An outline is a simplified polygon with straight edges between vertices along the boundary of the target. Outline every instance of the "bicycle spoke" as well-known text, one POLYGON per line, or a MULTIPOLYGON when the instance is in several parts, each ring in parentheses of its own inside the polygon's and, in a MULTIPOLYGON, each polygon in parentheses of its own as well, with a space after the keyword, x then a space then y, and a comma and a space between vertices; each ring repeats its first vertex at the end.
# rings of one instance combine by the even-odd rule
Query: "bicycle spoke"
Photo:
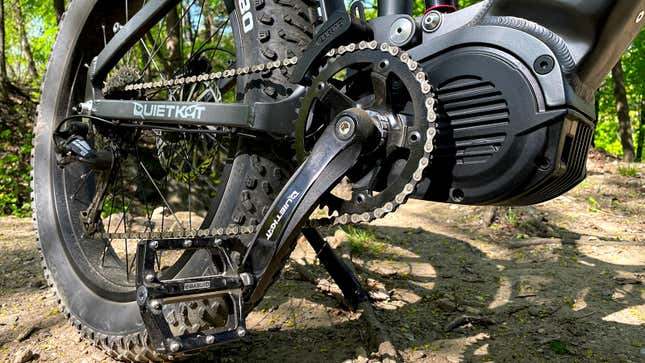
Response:
POLYGON ((166 198, 159 188, 150 174, 147 168, 141 162, 140 165, 143 170, 154 187, 166 206, 171 212, 177 224, 179 225, 183 232, 186 232, 185 227, 184 229, 183 225, 177 216, 175 212, 168 202, 166 198))

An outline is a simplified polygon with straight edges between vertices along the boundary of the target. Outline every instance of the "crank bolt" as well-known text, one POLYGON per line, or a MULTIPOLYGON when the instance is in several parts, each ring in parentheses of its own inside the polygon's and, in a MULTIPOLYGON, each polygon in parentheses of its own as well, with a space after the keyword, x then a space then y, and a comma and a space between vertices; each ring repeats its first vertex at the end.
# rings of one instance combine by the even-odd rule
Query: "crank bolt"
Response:
POLYGON ((193 244, 192 241, 187 239, 183 243, 183 247, 186 248, 190 248, 192 245, 193 244))
POLYGON ((429 33, 433 32, 439 29, 443 21, 443 17, 441 13, 435 10, 434 10, 427 13, 424 17, 422 21, 422 25, 424 30, 429 33))
POLYGON ((240 337, 244 337, 246 335, 246 331, 243 327, 239 327, 237 330, 237 335, 240 337))
POLYGON ((208 344, 213 344, 215 341, 215 337, 213 335, 209 335, 205 337, 205 342, 208 344))
POLYGON ((354 119, 348 116, 342 116, 336 124, 336 135, 339 139, 344 140, 348 140, 354 135, 356 127, 356 123, 354 119))
POLYGON ((157 241, 151 241, 149 244, 149 248, 153 250, 157 249, 159 244, 159 242, 157 241))
POLYGON ((145 275, 145 280, 146 282, 151 283, 155 281, 156 279, 156 277, 154 273, 149 273, 145 275))
POLYGON ((178 352, 181 348, 181 344, 180 343, 176 341, 172 341, 169 345, 169 347, 170 351, 174 353, 178 352))

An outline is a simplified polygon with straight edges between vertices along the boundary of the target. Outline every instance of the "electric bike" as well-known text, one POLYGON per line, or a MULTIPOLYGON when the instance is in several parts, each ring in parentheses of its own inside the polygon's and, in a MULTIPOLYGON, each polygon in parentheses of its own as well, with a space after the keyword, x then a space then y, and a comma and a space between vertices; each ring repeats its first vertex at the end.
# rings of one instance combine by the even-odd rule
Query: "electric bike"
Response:
POLYGON ((139 0, 109 1, 73 0, 62 22, 44 81, 35 130, 33 161, 34 218, 47 281, 57 295, 62 310, 82 335, 116 358, 133 361, 159 361, 178 358, 246 335, 245 316, 257 305, 278 275, 301 233, 310 241, 349 301, 360 302, 367 298, 356 279, 315 230, 320 226, 366 223, 394 212, 411 198, 466 205, 529 205, 563 195, 585 178, 585 164, 595 126, 594 91, 640 30, 645 12, 645 0, 489 0, 458 10, 453 1, 425 0, 426 13, 412 17, 413 1, 380 0, 376 10, 338 0, 226 0, 219 1, 139 0))

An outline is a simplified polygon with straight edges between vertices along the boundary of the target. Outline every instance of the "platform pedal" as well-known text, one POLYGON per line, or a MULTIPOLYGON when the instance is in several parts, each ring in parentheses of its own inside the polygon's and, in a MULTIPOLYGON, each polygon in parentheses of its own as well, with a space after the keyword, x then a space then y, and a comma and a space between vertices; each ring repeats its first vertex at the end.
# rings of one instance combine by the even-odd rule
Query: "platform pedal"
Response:
POLYGON ((228 250, 231 245, 240 244, 236 239, 222 239, 210 237, 197 237, 189 239, 184 238, 156 240, 143 240, 138 243, 136 262, 136 297, 140 312, 152 343, 157 351, 164 353, 176 353, 198 350, 207 346, 238 339, 247 334, 243 312, 243 288, 253 283, 251 275, 247 273, 240 273, 229 257, 228 250), (163 305, 213 298, 228 295, 231 305, 226 325, 222 327, 179 336, 173 334, 163 312, 163 305), (161 251, 197 250, 200 249, 207 250, 213 254, 221 256, 224 267, 221 274, 179 279, 163 280, 155 269, 157 261, 157 253, 161 251))

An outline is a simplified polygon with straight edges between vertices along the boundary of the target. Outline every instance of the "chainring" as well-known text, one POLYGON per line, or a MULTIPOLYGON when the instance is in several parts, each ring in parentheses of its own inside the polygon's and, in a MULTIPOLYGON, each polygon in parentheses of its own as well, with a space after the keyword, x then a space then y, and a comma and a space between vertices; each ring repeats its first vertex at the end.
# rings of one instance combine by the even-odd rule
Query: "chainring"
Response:
POLYGON ((347 195, 342 198, 331 194, 321 203, 329 208, 329 213, 338 213, 336 224, 367 222, 392 212, 402 205, 415 190, 417 183, 421 181, 424 170, 429 165, 436 132, 435 100, 425 73, 409 55, 398 48, 384 43, 377 47, 375 42, 362 42, 357 45, 349 45, 331 53, 328 61, 320 70, 303 100, 296 126, 296 150, 298 158, 302 161, 318 139, 320 132, 344 110, 354 107, 363 108, 375 119, 386 136, 376 150, 345 176, 351 184, 351 197, 347 195))

